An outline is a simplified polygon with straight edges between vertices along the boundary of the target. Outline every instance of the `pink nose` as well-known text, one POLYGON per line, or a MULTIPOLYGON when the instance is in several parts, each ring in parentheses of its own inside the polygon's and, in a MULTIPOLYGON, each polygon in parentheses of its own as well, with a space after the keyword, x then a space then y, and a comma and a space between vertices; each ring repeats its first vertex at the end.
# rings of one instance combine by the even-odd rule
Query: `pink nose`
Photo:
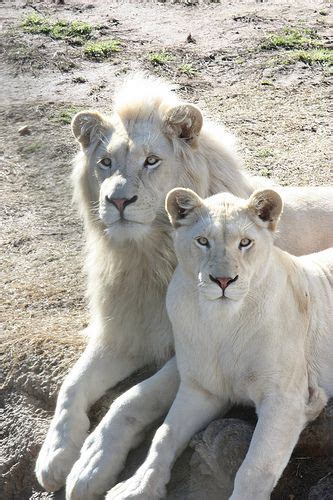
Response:
POLYGON ((222 290, 225 290, 227 287, 233 280, 231 277, 216 277, 216 282, 218 283, 222 290))
POLYGON ((228 277, 215 277, 210 274, 209 277, 211 280, 212 281, 219 285, 222 290, 224 291, 230 284, 234 282, 238 279, 238 275, 237 274, 234 278, 228 277))
POLYGON ((112 202, 118 209, 121 213, 124 209, 124 207, 126 200, 127 202, 126 198, 122 198, 118 199, 112 198, 112 202))

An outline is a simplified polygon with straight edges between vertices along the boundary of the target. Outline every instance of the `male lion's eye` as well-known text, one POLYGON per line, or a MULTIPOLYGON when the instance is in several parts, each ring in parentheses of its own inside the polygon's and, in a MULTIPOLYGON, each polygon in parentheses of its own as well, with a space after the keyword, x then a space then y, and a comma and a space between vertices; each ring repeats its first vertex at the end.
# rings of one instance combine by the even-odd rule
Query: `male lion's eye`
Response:
POLYGON ((111 159, 109 158, 104 158, 99 161, 99 164, 105 167, 111 167, 112 163, 111 159))
POLYGON ((247 238, 242 238, 239 244, 240 249, 241 248, 245 248, 248 247, 252 244, 252 240, 251 240, 247 238))
POLYGON ((207 238, 203 237, 198 237, 197 239, 196 237, 196 241, 202 246, 206 246, 209 247, 209 242, 207 238))
POLYGON ((148 168, 148 169, 152 169, 157 167, 160 161, 161 160, 157 157, 153 155, 151 155, 146 158, 144 166, 148 168))

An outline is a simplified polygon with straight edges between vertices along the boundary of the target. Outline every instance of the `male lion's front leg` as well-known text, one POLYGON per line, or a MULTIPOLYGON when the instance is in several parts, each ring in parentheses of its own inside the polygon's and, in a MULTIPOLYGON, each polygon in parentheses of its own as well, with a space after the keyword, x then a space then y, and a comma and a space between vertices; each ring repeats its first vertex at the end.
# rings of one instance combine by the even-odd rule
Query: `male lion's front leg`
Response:
POLYGON ((174 402, 162 426, 157 430, 146 460, 133 477, 124 482, 117 485, 106 496, 106 500, 122 500, 129 499, 152 500, 165 496, 166 486, 170 478, 171 469, 174 462, 195 432, 202 428, 218 415, 223 406, 222 402, 215 397, 182 382, 174 402))
POLYGON ((80 457, 74 465, 66 481, 66 496, 68 500, 92 500, 95 496, 106 492, 115 482, 124 464, 129 450, 137 444, 145 427, 168 411, 176 395, 179 384, 179 377, 175 358, 172 358, 166 365, 153 376, 131 388, 114 401, 110 409, 98 426, 87 438, 81 450, 80 457))
POLYGON ((264 400, 260 406, 258 413, 259 419, 247 454, 244 461, 236 475, 234 489, 230 500, 268 500, 272 491, 288 462, 300 434, 307 420, 306 415, 306 407, 304 399, 298 393, 290 396, 272 396, 264 400))
POLYGON ((137 358, 128 358, 122 357, 113 352, 106 346, 100 345, 95 342, 87 347, 83 354, 66 377, 59 392, 55 413, 50 425, 47 435, 38 457, 35 470, 38 481, 47 491, 55 491, 59 489, 65 484, 65 480, 78 456, 81 447, 89 429, 89 420, 87 414, 88 408, 103 395, 105 391, 129 375, 142 366, 143 362, 137 358))

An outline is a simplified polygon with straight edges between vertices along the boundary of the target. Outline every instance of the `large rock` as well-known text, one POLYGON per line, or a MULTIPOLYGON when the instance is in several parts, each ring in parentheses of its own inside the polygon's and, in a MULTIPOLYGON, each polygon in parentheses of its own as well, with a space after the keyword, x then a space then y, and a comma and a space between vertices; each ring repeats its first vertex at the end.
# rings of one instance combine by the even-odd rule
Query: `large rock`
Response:
MULTIPOLYGON (((42 492, 34 476, 34 464, 54 410, 56 396, 65 373, 79 355, 84 346, 84 339, 69 334, 58 338, 47 334, 27 338, 11 335, 4 344, 4 355, 2 365, 5 377, 1 397, 5 410, 1 449, 1 474, 0 497, 9 500, 47 499, 63 500, 63 491, 55 494, 42 492)), ((204 430, 194 437, 191 443, 175 464, 168 490, 168 500, 216 500, 226 500, 232 491, 234 477, 248 449, 255 423, 255 416, 253 410, 236 409, 225 418, 214 421, 204 430)), ((289 464, 272 496, 276 500, 293 495, 297 498, 307 498, 311 487, 311 496, 321 487, 322 495, 326 494, 328 480, 324 482, 317 482, 332 470, 331 456, 333 439, 332 399, 319 418, 304 431, 289 464)), ((116 387, 91 410, 93 426, 102 418, 114 398, 135 383, 147 377, 152 371, 145 370, 116 387)), ((143 462, 158 422, 150 430, 141 446, 131 452, 120 480, 129 477, 143 462)))
POLYGON ((213 422, 203 431, 194 437, 191 442, 190 447, 193 451, 187 450, 176 464, 171 482, 168 489, 168 499, 191 500, 227 500, 232 492, 235 475, 245 456, 250 442, 254 428, 252 424, 236 419, 221 419, 213 422))
POLYGON ((309 424, 303 431, 297 445, 297 450, 304 455, 317 456, 333 456, 333 399, 329 399, 328 403, 318 418, 309 424))
POLYGON ((333 498, 333 472, 320 480, 317 485, 316 485, 310 489, 308 500, 332 500, 333 498))

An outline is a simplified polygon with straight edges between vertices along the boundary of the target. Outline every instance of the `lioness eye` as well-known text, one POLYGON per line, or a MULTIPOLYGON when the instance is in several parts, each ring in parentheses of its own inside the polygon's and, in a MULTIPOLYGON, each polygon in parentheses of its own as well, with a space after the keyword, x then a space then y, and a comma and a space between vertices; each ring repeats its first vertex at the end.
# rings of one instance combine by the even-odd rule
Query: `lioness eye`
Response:
POLYGON ((198 237, 197 239, 196 237, 196 241, 202 246, 206 246, 209 247, 209 242, 207 238, 203 237, 198 237))
POLYGON ((112 163, 111 159, 109 158, 104 158, 99 161, 99 163, 100 165, 108 168, 111 167, 112 163))
POLYGON ((251 244, 252 242, 253 241, 247 238, 244 238, 240 241, 239 246, 241 248, 249 247, 251 244))
POLYGON ((160 159, 158 157, 151 155, 146 158, 144 166, 148 168, 156 168, 158 163, 160 162, 160 159))

